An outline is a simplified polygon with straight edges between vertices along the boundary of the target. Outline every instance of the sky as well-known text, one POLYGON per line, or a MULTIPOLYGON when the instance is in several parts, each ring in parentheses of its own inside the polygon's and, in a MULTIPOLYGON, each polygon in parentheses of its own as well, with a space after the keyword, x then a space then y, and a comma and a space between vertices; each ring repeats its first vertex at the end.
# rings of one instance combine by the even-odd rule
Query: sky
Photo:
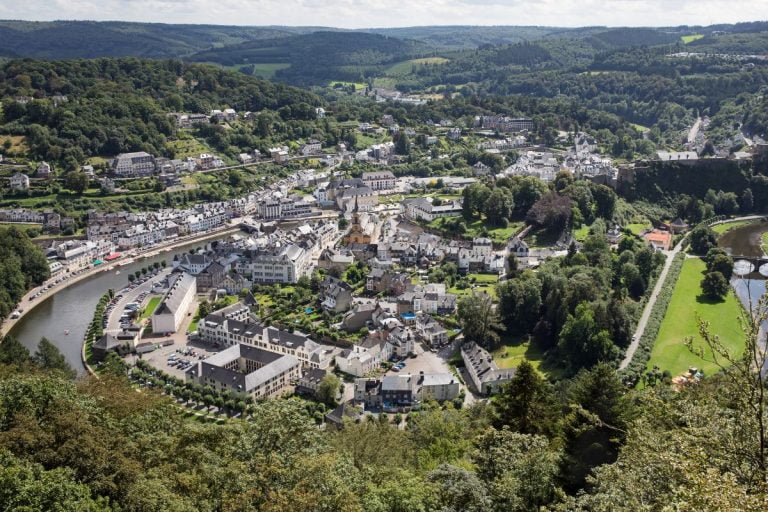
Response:
POLYGON ((434 25, 518 25, 579 26, 601 25, 612 26, 655 26, 704 25, 768 19, 768 0, 457 0, 154 0, 0 0, 0 19, 45 20, 107 20, 232 25, 268 25, 323 26, 349 28, 394 27, 434 25))

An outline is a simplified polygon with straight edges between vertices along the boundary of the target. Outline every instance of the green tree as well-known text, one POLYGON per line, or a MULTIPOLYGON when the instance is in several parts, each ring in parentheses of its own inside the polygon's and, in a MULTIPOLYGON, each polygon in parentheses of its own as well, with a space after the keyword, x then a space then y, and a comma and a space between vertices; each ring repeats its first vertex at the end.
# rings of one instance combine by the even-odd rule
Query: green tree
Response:
POLYGON ((492 299, 486 294, 473 293, 460 299, 457 308, 457 316, 461 324, 464 337, 466 342, 473 342, 490 349, 495 348, 500 340, 499 334, 504 328, 494 307, 492 299))
POLYGON ((541 281, 534 275, 529 272, 519 277, 500 283, 497 287, 497 294, 499 298, 499 314, 508 332, 515 334, 525 334, 530 332, 538 321, 542 303, 541 299, 542 287, 541 281))
POLYGON ((704 255, 711 249, 717 245, 717 239, 715 234, 712 229, 706 226, 698 226, 691 231, 690 236, 690 242, 692 251, 697 254, 704 255))
POLYGON ((411 146, 410 141, 408 135, 403 132, 399 132, 395 138, 395 152, 399 155, 403 155, 405 156, 410 155, 411 150, 411 146))
POLYGON ((493 226, 501 227, 505 227, 514 205, 511 193, 505 189, 497 187, 490 194, 484 204, 483 210, 487 218, 488 223, 493 226))
POLYGON ((37 349, 32 358, 33 362, 43 368, 58 371, 70 378, 74 378, 77 374, 67 362, 65 357, 51 341, 44 337, 40 341, 37 349))
POLYGON ((338 396, 341 383, 339 378, 330 373, 325 375, 319 384, 316 392, 316 396, 319 401, 332 408, 336 406, 338 402, 338 396))
POLYGON ((65 186, 77 194, 82 194, 87 188, 89 183, 89 179, 87 175, 82 172, 69 172, 65 177, 65 186))
POLYGON ((44 511, 55 510, 63 512, 75 511, 96 512, 113 510, 104 501, 92 499, 88 486, 78 482, 72 471, 65 467, 53 468, 46 470, 42 465, 28 462, 16 457, 8 451, 0 451, 0 500, 3 510, 26 511, 44 511))
POLYGON ((578 305, 573 315, 569 315, 560 333, 558 345, 559 352, 568 367, 575 371, 584 368, 590 368, 599 362, 611 361, 618 357, 619 351, 610 338, 608 331, 600 329, 595 319, 594 312, 588 303, 584 302, 578 305))
POLYGON ((729 285, 728 281, 720 271, 714 271, 706 273, 701 283, 702 293, 709 298, 715 300, 723 300, 728 293, 729 289, 729 285))
POLYGON ((553 503, 557 499, 558 491, 557 479, 559 454, 550 448, 550 443, 545 437, 512 432, 507 427, 500 430, 487 429, 478 436, 475 442, 476 449, 471 455, 471 459, 477 469, 478 475, 490 491, 494 504, 493 510, 497 512, 522 512, 539 509, 553 503))
POLYGON ((564 451, 560 466, 561 480, 568 491, 574 492, 583 487, 587 476, 592 469, 603 464, 611 463, 616 459, 620 447, 626 435, 631 411, 624 397, 624 389, 614 370, 606 364, 599 364, 591 370, 580 372, 574 380, 568 391, 568 399, 570 410, 564 421, 564 451))
POLYGON ((495 399, 493 405, 495 416, 494 423, 497 428, 508 426, 511 430, 525 434, 536 434, 551 437, 555 434, 558 417, 558 407, 549 384, 543 379, 528 361, 524 360, 517 368, 515 373, 509 384, 505 385, 495 399))
POLYGON ((23 367, 30 363, 30 354, 27 348, 19 342, 17 338, 13 336, 8 335, 0 340, 0 364, 7 365, 11 365, 23 367))
POLYGON ((733 259, 728 255, 723 253, 713 254, 715 249, 709 251, 706 260, 707 270, 710 272, 718 272, 722 274, 727 281, 731 279, 733 272, 733 259))
POLYGON ((426 478, 438 487, 437 495, 443 510, 470 512, 485 512, 491 509, 492 503, 483 484, 475 474, 458 467, 444 464, 429 473, 426 478))

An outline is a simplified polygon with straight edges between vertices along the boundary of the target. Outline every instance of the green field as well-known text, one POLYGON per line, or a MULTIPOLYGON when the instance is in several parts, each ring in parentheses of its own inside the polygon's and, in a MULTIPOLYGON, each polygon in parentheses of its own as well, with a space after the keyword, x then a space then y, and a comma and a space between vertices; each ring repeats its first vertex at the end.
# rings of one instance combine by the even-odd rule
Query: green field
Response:
POLYGON ((385 70, 385 74, 390 75, 406 75, 412 73, 414 66, 425 64, 443 64, 449 61, 449 59, 442 57, 431 57, 427 58, 412 59, 396 63, 385 70))
POLYGON ((768 254, 768 231, 762 233, 761 237, 762 243, 762 248, 764 253, 768 254))
POLYGON ((10 223, 0 222, 0 228, 6 228, 15 227, 22 231, 27 231, 31 229, 37 230, 38 232, 42 230, 42 224, 26 223, 10 223))
POLYGON ((681 39, 684 44, 688 44, 695 41, 703 38, 705 36, 702 34, 693 34, 689 35, 681 36, 681 39))
POLYGON ((630 123, 631 126, 638 131, 642 132, 646 132, 650 131, 650 128, 646 126, 635 123, 630 123))
MULTIPOLYGON (((353 85, 356 91, 360 90, 365 89, 366 85, 365 83, 355 82, 336 81, 332 81, 327 85, 332 88, 339 85, 346 87, 353 85)), ((358 123, 354 123, 355 126, 358 123)))
POLYGON ((272 78, 278 70, 289 68, 292 65, 289 63, 261 63, 257 64, 252 64, 254 71, 253 75, 265 78, 272 78))
POLYGON ((141 317, 142 319, 146 319, 152 316, 155 311, 159 305, 161 301, 161 296, 153 296, 149 301, 143 311, 141 317))
POLYGON ((703 341, 699 335, 697 317, 711 324, 711 333, 719 335, 721 343, 733 354, 741 353, 744 348, 743 334, 740 328, 739 319, 742 309, 734 293, 730 292, 723 302, 714 302, 702 296, 700 284, 705 268, 704 262, 697 258, 687 258, 684 263, 671 300, 647 365, 648 370, 657 365, 662 371, 668 370, 673 377, 686 372, 688 368, 694 366, 704 371, 705 375, 710 375, 718 370, 717 366, 692 354, 684 344, 686 338, 693 337, 695 346, 703 346, 703 341))
POLYGON ((752 224, 758 221, 756 220, 745 220, 743 221, 739 221, 727 223, 719 224, 712 226, 711 228, 715 233, 720 235, 732 230, 738 228, 752 224))
POLYGON ((175 159, 183 159, 187 157, 197 157, 202 153, 212 153, 212 150, 205 144, 188 134, 180 133, 180 137, 179 139, 166 142, 166 147, 173 152, 175 159))

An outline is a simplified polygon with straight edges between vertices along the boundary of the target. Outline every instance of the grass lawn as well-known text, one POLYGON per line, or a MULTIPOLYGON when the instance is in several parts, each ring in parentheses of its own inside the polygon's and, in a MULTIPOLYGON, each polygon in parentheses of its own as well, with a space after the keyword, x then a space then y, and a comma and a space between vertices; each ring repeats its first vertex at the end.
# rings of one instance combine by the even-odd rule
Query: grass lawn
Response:
POLYGON ((147 305, 144 309, 141 318, 144 319, 149 318, 153 314, 160 303, 162 297, 156 296, 150 299, 147 305))
MULTIPOLYGON (((463 238, 468 239, 479 237, 484 228, 489 238, 494 242, 498 244, 504 244, 524 227, 524 222, 509 222, 506 228, 494 228, 486 225, 484 219, 479 219, 467 224, 467 230, 463 233, 463 238)), ((434 220, 427 225, 431 228, 441 230, 445 230, 444 223, 453 221, 454 217, 442 217, 434 220)), ((443 198, 447 198, 451 196, 443 196, 443 198)))
POLYGON ((742 221, 738 221, 729 223, 718 224, 711 227, 711 228, 716 234, 721 235, 731 230, 738 228, 758 222, 758 220, 746 220, 742 221))
POLYGON ((459 296, 468 295, 475 293, 485 293, 491 296, 494 300, 498 298, 496 292, 496 286, 499 281, 499 276, 495 274, 474 274, 467 274, 467 278, 475 283, 474 286, 463 289, 452 287, 447 291, 459 296))
POLYGON ((550 247, 554 245, 560 237, 561 232, 539 229, 532 230, 526 237, 526 240, 530 247, 535 247, 539 248, 546 247, 550 247))
POLYGON ((684 44, 688 44, 692 42, 703 38, 705 36, 702 34, 690 34, 692 35, 687 35, 681 36, 681 39, 684 44))
POLYGON ((203 153, 211 153, 213 152, 207 145, 188 134, 180 134, 180 138, 176 140, 166 141, 166 147, 172 150, 176 159, 183 159, 187 157, 197 157, 203 153))
POLYGON ((700 258, 687 258, 684 263, 670 303, 647 365, 648 370, 657 365, 662 371, 667 370, 674 377, 687 371, 689 367, 694 366, 704 371, 705 375, 710 375, 718 370, 714 364, 705 361, 694 355, 684 346, 683 339, 693 336, 695 345, 702 346, 703 341, 698 334, 697 316, 710 323, 712 332, 720 337, 721 342, 734 355, 744 350, 743 334, 739 325, 739 319, 742 309, 735 294, 731 291, 723 302, 715 303, 701 296, 701 282, 706 265, 700 258))
POLYGON ((573 231, 573 237, 578 241, 583 242, 589 234, 590 226, 585 224, 579 228, 573 231))
POLYGON ((0 135, 0 146, 2 146, 6 141, 11 140, 11 147, 7 149, 3 148, 3 152, 14 152, 25 153, 28 149, 25 136, 13 135, 0 135))
POLYGON ((196 312, 195 316, 192 321, 189 325, 187 329, 187 333, 191 333, 197 331, 197 329, 199 321, 198 313, 196 312))
POLYGON ((762 248, 765 253, 768 254, 768 231, 762 233, 761 237, 762 243, 762 248))
POLYGON ((533 343, 529 340, 525 341, 518 339, 507 340, 502 346, 491 352, 495 363, 501 369, 517 367, 522 361, 527 360, 537 371, 546 376, 554 378, 561 376, 561 371, 550 367, 544 363, 544 353, 533 343))
POLYGON ((641 232, 652 227, 651 224, 637 223, 630 224, 626 224, 625 228, 630 230, 634 235, 639 236, 641 232))

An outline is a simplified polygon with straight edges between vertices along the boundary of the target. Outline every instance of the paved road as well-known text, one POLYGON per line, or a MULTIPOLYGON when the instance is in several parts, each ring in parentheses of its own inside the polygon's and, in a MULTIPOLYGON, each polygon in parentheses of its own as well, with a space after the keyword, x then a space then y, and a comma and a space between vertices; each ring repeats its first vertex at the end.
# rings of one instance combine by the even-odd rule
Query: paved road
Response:
POLYGON ((229 233, 233 233, 239 230, 235 225, 225 225, 215 230, 174 239, 166 243, 162 243, 145 249, 137 249, 126 251, 120 259, 84 271, 76 274, 66 274, 67 278, 48 289, 38 298, 31 302, 29 298, 47 284, 51 284, 63 276, 57 276, 48 280, 42 285, 31 290, 24 295, 17 305, 25 308, 21 316, 15 319, 7 318, 0 326, 0 335, 6 335, 20 319, 49 297, 70 286, 80 281, 102 272, 113 271, 124 265, 132 264, 138 256, 145 258, 152 257, 164 251, 172 250, 178 247, 219 237, 229 233))
POLYGON ((639 345, 640 340, 643 335, 652 311, 659 294, 666 283, 666 279, 668 272, 673 260, 682 248, 682 241, 677 244, 673 250, 664 252, 666 259, 664 265, 638 323, 631 343, 626 351, 625 356, 618 369, 624 369, 630 364, 639 345))
MULTIPOLYGON (((637 325, 633 340, 627 349, 625 356, 618 369, 625 369, 631 362, 646 328, 648 320, 661 290, 666 284, 666 278, 673 259, 680 251, 687 235, 677 245, 673 250, 665 253, 667 258, 654 288, 637 325)), ((752 215, 715 222, 712 225, 764 218, 764 216, 758 215, 752 215)))

